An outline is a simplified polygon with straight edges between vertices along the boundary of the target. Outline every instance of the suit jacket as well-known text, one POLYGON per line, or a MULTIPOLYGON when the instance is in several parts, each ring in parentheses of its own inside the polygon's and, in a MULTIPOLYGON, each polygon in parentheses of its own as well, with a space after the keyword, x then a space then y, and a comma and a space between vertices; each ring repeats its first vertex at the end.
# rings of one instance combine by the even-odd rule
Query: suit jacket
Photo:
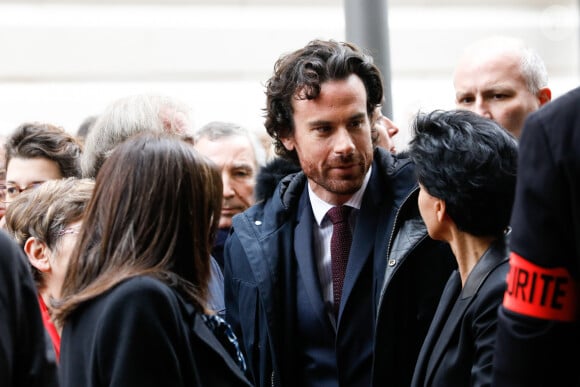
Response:
MULTIPOLYGON (((336 340, 335 351, 319 353, 314 359, 323 370, 334 358, 337 364, 338 379, 342 385, 408 385, 420 346, 436 307, 439 296, 449 275, 456 264, 447 245, 431 240, 418 213, 416 197, 418 190, 412 162, 398 159, 381 149, 377 149, 370 179, 357 217, 337 324, 330 318, 324 305, 314 258, 312 235, 313 216, 306 188, 306 178, 302 172, 291 175, 280 182, 274 195, 234 217, 232 230, 224 249, 226 317, 240 339, 254 383, 258 386, 282 385, 291 386, 299 385, 306 378, 304 344, 310 340, 336 340), (298 332, 311 332, 309 337, 299 336, 298 332)), ((313 384, 323 385, 329 381, 314 371, 309 374, 313 384)))
POLYGON ((142 276, 126 280, 104 294, 82 305, 72 313, 66 323, 62 334, 60 367, 61 387, 136 386, 250 386, 242 372, 192 306, 186 303, 176 291, 160 281, 151 277, 142 276))
POLYGON ((497 323, 497 309, 501 303, 506 285, 505 281, 508 270, 508 252, 504 240, 500 239, 493 243, 473 268, 462 289, 460 276, 457 271, 453 272, 445 288, 435 315, 420 352, 413 377, 411 387, 430 386, 487 386, 491 384, 493 356, 497 323))

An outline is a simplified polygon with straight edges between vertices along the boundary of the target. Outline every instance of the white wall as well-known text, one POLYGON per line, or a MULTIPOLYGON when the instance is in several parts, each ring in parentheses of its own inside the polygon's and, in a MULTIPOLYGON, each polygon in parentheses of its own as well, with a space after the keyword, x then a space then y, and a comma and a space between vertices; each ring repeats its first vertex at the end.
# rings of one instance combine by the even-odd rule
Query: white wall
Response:
MULTIPOLYGON (((328 0, 316 2, 316 6, 290 1, 233 1, 229 2, 195 1, 126 1, 122 4, 66 1, 62 2, 0 2, 0 134, 9 134, 19 123, 32 120, 49 121, 74 132, 86 116, 98 113, 112 100, 125 95, 143 92, 157 92, 174 96, 191 105, 196 128, 211 120, 230 120, 261 130, 264 102, 263 87, 279 55, 302 46, 313 38, 344 39, 344 17, 341 2, 328 0)), ((453 95, 451 73, 460 50, 472 40, 491 34, 508 34, 522 37, 545 58, 551 78, 552 93, 557 96, 579 84, 578 4, 572 0, 552 1, 536 0, 532 2, 436 1, 427 2, 398 0, 390 3, 389 15, 394 119, 403 129, 396 142, 400 149, 405 147, 409 137, 405 129, 416 111, 452 107, 453 95)))

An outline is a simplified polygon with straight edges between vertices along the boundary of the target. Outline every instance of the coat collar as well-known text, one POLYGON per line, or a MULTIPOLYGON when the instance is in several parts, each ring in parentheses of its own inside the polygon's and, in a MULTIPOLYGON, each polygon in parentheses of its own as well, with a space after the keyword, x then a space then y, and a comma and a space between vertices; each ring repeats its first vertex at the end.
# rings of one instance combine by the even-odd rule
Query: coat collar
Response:
POLYGON ((468 276, 459 298, 462 299, 473 297, 477 292, 491 271, 500 263, 508 259, 508 252, 504 238, 500 238, 493 242, 473 268, 471 272, 468 276))
MULTIPOLYGON (((458 297, 457 292, 460 288, 460 279, 457 270, 453 273, 440 300, 436 315, 437 320, 432 320, 438 325, 430 328, 424 344, 429 348, 433 348, 431 355, 429 358, 426 373, 426 380, 428 381, 440 359, 446 349, 446 345, 462 320, 463 316, 479 290, 481 286, 489 275, 497 266, 508 260, 508 254, 504 237, 493 242, 474 267, 468 277, 458 297), (456 289, 448 292, 448 288, 456 289), (441 310, 445 311, 440 314, 441 310)), ((428 348, 427 351, 421 351, 423 356, 430 352, 428 348)))
POLYGON ((217 338, 212 330, 207 325, 192 304, 186 301, 180 294, 176 292, 177 296, 189 318, 192 333, 196 338, 207 346, 207 351, 213 352, 224 361, 223 362, 229 370, 248 386, 250 385, 241 369, 217 338))

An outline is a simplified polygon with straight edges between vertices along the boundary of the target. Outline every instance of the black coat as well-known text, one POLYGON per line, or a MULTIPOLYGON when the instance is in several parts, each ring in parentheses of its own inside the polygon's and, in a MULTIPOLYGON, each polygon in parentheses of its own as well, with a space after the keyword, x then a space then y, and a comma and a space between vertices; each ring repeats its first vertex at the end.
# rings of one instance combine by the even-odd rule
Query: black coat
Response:
POLYGON ((137 386, 141 387, 154 386, 249 386, 240 369, 191 305, 185 303, 180 295, 164 283, 149 277, 136 277, 123 282, 99 297, 86 303, 72 313, 64 327, 61 344, 60 372, 62 387, 137 386))
POLYGON ((47 335, 41 317, 37 296, 37 292, 22 249, 2 231, 0 231, 0 387, 45 387, 57 385, 56 365, 52 346, 48 347, 47 335))
POLYGON ((580 380, 580 295, 580 88, 576 88, 532 113, 526 121, 519 144, 518 170, 515 199, 511 221, 512 230, 509 286, 498 314, 498 337, 494 362, 494 386, 580 386, 580 380))
POLYGON ((497 309, 501 303, 506 285, 505 279, 508 271, 508 253, 505 243, 503 239, 493 243, 470 272, 462 288, 459 272, 455 271, 449 279, 439 303, 438 308, 422 347, 415 369, 411 387, 431 386, 487 386, 491 384, 493 360, 497 322, 497 309))

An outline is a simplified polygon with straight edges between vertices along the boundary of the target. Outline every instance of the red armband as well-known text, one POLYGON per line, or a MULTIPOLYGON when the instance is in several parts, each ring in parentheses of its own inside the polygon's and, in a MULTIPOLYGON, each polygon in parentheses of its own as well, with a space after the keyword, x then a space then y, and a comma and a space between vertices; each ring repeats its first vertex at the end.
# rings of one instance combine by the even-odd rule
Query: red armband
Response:
POLYGON ((510 255, 510 267, 507 279, 507 288, 504 295, 503 306, 508 310, 524 315, 536 318, 570 322, 576 320, 578 315, 577 309, 578 305, 578 285, 567 269, 561 267, 557 268, 547 268, 538 266, 526 260, 512 251, 510 255))

